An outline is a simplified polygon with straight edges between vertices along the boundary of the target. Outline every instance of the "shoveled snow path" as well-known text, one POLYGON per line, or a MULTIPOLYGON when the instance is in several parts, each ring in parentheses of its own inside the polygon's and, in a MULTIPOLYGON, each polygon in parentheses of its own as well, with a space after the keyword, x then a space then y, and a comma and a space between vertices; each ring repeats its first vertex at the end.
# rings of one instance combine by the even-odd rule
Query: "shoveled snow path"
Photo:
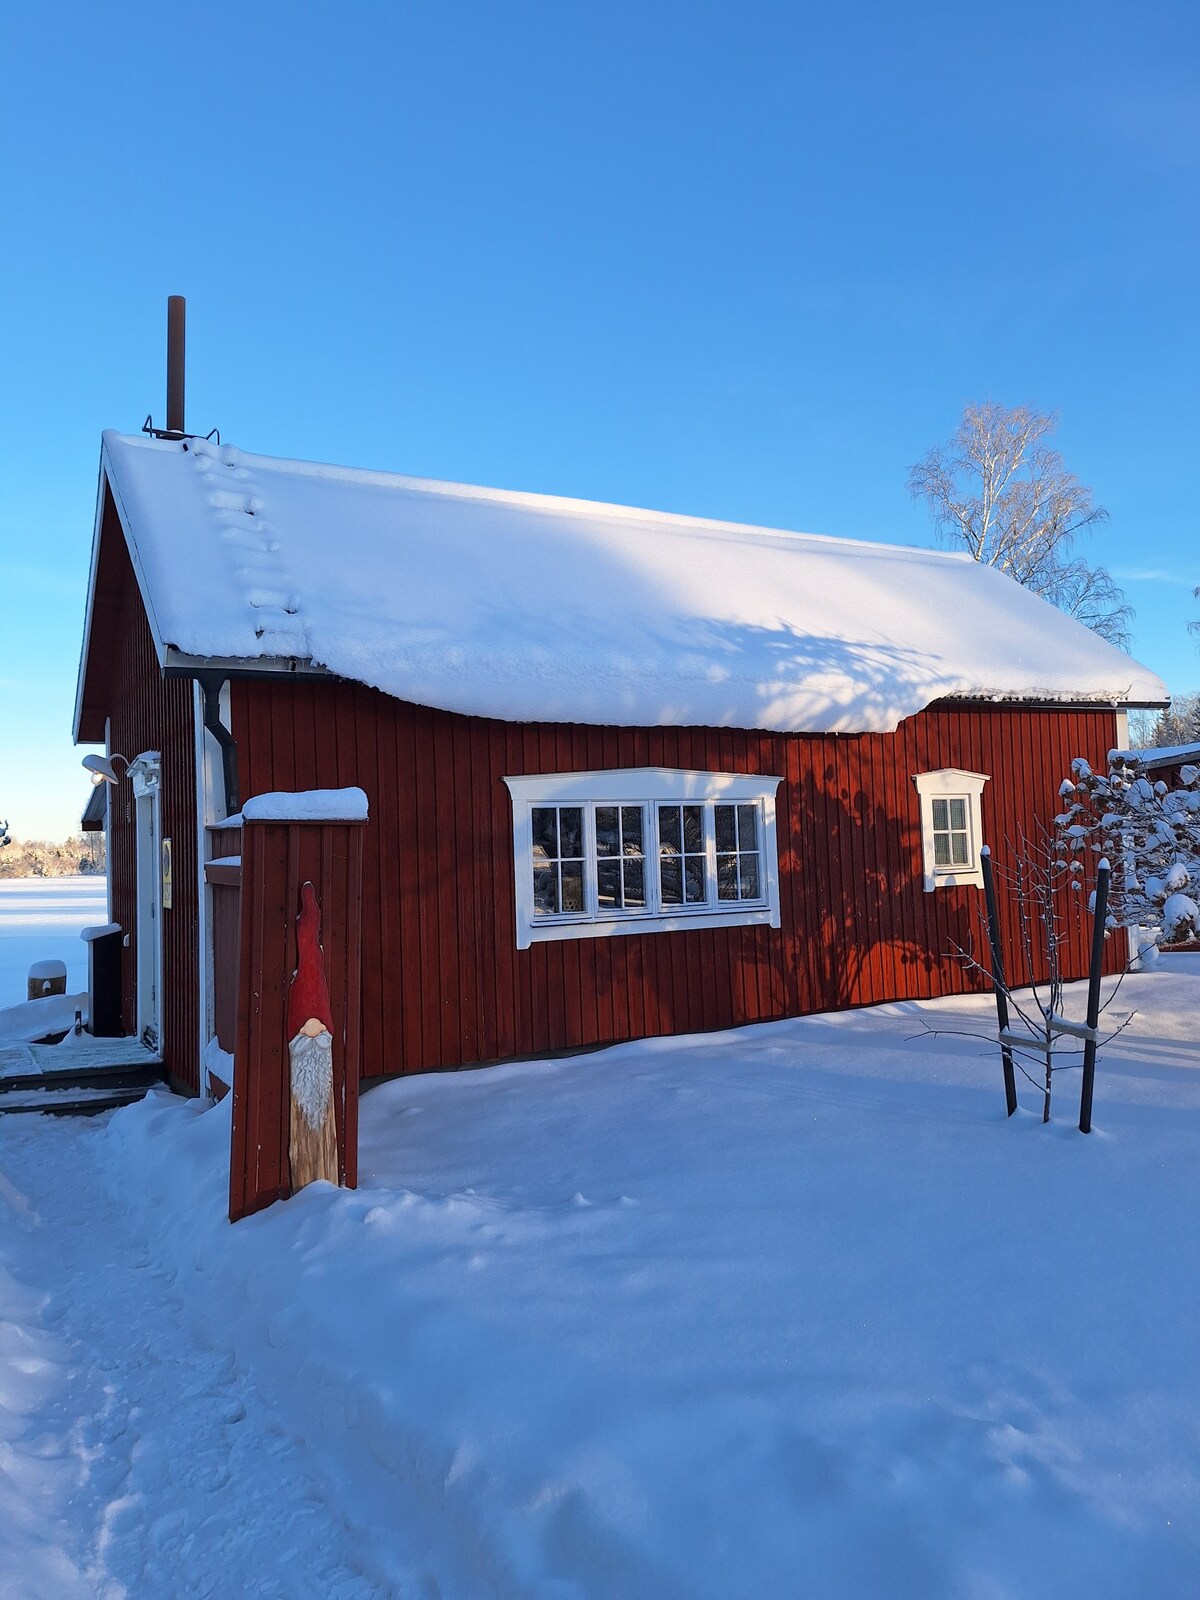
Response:
POLYGON ((112 1217, 98 1160, 100 1120, 11 1117, 0 1120, 0 1600, 160 1600, 209 1595, 354 1600, 384 1592, 356 1566, 350 1531, 329 1506, 318 1464, 307 1449, 285 1433, 227 1354, 202 1345, 194 1305, 189 1314, 170 1279, 112 1217))

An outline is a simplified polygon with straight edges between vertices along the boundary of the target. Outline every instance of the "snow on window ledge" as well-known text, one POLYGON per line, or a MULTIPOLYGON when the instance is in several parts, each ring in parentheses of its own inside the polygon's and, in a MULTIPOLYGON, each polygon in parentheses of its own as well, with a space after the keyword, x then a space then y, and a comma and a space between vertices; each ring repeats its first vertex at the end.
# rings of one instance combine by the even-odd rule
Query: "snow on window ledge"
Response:
POLYGON ((775 798, 781 777, 654 768, 512 776, 504 779, 512 798, 517 947, 524 950, 538 942, 748 925, 780 926, 775 798))
POLYGON ((940 769, 912 776, 920 800, 924 890, 929 893, 945 887, 982 886, 982 831, 981 798, 984 785, 990 780, 988 775, 957 769, 940 769))
POLYGON ((300 822, 365 822, 368 818, 368 800, 364 791, 357 787, 325 790, 316 789, 292 792, 271 792, 255 796, 245 801, 239 817, 227 819, 219 825, 225 827, 236 825, 236 821, 273 822, 289 821, 300 822))

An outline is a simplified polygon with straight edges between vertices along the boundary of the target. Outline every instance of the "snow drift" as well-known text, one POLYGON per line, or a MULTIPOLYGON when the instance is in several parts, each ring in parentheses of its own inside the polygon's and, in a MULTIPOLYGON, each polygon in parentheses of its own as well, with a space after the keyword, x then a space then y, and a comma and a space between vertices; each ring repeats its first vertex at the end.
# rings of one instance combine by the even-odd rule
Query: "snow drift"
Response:
POLYGON ((169 1265, 173 1288, 327 1474, 330 1516, 388 1592, 467 1600, 520 1595, 542 1600, 714 1600, 797 1594, 894 1600, 1192 1598, 1200 1556, 1200 1350, 1198 1346, 1200 1073, 1192 1025, 1200 958, 1172 957, 1170 973, 1129 980, 1121 998, 1153 1009, 1103 1055, 1093 1137, 1025 1111, 1006 1122, 996 1049, 919 1035, 921 1018, 948 1028, 994 1023, 987 998, 874 1008, 700 1038, 639 1042, 587 1057, 401 1080, 363 1097, 362 1190, 343 1194, 321 1185, 232 1228, 224 1220, 228 1103, 209 1112, 162 1095, 114 1116, 106 1135, 121 1214, 169 1265))

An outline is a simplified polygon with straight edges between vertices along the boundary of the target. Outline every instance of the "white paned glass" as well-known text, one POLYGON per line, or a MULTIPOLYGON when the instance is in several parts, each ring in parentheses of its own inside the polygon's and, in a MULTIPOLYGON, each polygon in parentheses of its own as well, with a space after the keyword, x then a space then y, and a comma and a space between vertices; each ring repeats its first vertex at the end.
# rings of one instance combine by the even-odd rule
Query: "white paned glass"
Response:
POLYGON ((576 806, 531 808, 532 839, 533 913, 538 917, 581 914, 585 910, 583 823, 583 808, 576 806))
POLYGON ((706 886, 707 870, 704 819, 705 807, 699 805, 658 805, 657 812, 661 903, 665 906, 702 905, 709 901, 706 886))

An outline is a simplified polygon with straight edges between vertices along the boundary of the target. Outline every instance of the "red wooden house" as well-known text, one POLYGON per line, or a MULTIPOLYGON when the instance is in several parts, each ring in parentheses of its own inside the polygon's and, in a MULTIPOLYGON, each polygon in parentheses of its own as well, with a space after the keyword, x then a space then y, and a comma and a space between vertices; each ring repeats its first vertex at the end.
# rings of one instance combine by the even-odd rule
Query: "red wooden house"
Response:
POLYGON ((1200 765, 1200 741, 1182 745, 1141 748, 1119 752, 1124 756, 1137 759, 1143 772, 1156 782, 1163 781, 1170 789, 1180 786, 1184 767, 1200 765))
POLYGON ((108 805, 111 917, 124 929, 124 1025, 157 1045, 172 1084, 197 1093, 214 1041, 233 1051, 240 858, 236 818, 247 796, 359 785, 371 802, 363 838, 361 1076, 432 1070, 962 989, 970 983, 951 953, 974 926, 981 843, 1003 844, 1056 810, 1056 789, 1077 754, 1096 764, 1126 739, 1125 709, 1167 700, 1157 677, 998 573, 957 555, 793 534, 622 508, 268 459, 192 437, 104 437, 74 736, 124 758, 108 805))

